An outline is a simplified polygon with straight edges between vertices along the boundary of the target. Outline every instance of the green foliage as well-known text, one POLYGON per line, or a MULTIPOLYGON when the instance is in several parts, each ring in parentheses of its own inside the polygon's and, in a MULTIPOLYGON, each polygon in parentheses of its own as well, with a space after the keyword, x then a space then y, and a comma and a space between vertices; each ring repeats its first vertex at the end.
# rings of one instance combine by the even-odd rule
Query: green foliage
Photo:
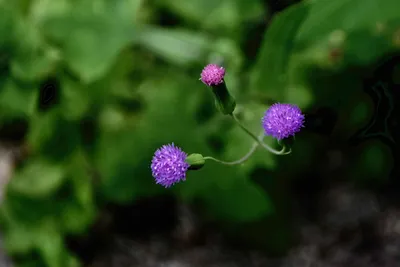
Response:
POLYGON ((132 8, 132 1, 120 1, 120 3, 112 4, 100 1, 97 8, 95 1, 91 4, 87 3, 72 5, 68 8, 63 9, 55 15, 51 15, 42 20, 39 26, 43 32, 44 36, 50 38, 60 46, 60 51, 68 66, 81 78, 84 83, 89 83, 98 79, 107 72, 114 62, 120 51, 134 40, 136 35, 134 25, 132 19, 136 10, 132 8))
MULTIPOLYGON (((397 0, 367 0, 305 1, 294 5, 274 16, 265 35, 256 61, 249 72, 244 69, 242 43, 248 36, 244 25, 257 23, 268 14, 262 10, 262 0, 191 1, 161 0, 151 4, 141 0, 98 1, 54 0, 0 1, 0 124, 13 119, 23 119, 30 125, 24 143, 30 152, 29 157, 19 165, 6 189, 6 197, 0 209, 2 227, 7 251, 21 260, 19 266, 80 266, 79 261, 64 245, 66 236, 83 234, 93 223, 103 202, 133 203, 137 198, 169 193, 184 201, 200 203, 207 218, 237 226, 266 219, 265 227, 270 233, 256 238, 266 239, 269 247, 276 243, 283 249, 290 238, 281 236, 287 229, 280 211, 288 202, 280 179, 283 172, 290 180, 297 172, 311 167, 320 141, 307 135, 297 138, 292 156, 276 157, 260 149, 244 164, 233 167, 207 162, 204 168, 189 173, 187 181, 167 190, 155 184, 149 166, 154 151, 163 144, 174 142, 188 152, 235 160, 247 153, 253 141, 228 119, 216 111, 209 88, 198 81, 201 69, 207 62, 223 60, 228 73, 225 78, 229 90, 238 102, 236 113, 253 132, 261 132, 260 120, 268 105, 253 99, 296 103, 306 111, 315 105, 339 107, 340 120, 335 135, 349 137, 371 117, 371 106, 362 90, 362 79, 350 71, 351 67, 367 68, 385 55, 399 51, 400 18, 397 0), (58 91, 56 100, 46 108, 40 107, 40 86, 47 82, 58 91), (175 27, 163 27, 154 22, 164 8, 186 24, 175 27), (261 183, 253 179, 263 170, 261 183)), ((357 179, 369 173, 387 175, 390 167, 389 153, 384 145, 372 143, 357 148, 356 154, 363 154, 354 165, 353 174, 357 179), (376 154, 383 160, 374 161, 376 154)), ((273 145, 274 141, 266 138, 266 142, 273 145)))
MULTIPOLYGON (((398 46, 393 41, 400 22, 398 13, 394 11, 395 1, 386 1, 381 4, 374 0, 360 1, 353 1, 341 0, 328 3, 327 1, 305 2, 292 6, 274 18, 265 37, 263 46, 252 76, 252 89, 263 92, 266 96, 282 101, 296 102, 305 108, 321 99, 313 99, 318 93, 316 84, 310 85, 312 81, 310 76, 313 68, 327 70, 336 73, 344 70, 349 66, 372 63, 381 57, 392 52, 398 51, 398 46)), ((324 90, 325 97, 333 104, 332 97, 341 97, 335 90, 324 90)), ((325 85, 325 81, 321 79, 321 87, 325 85)))
POLYGON ((257 0, 252 0, 245 2, 238 0, 221 0, 217 1, 209 0, 198 0, 183 2, 176 0, 159 0, 160 5, 166 7, 189 22, 195 23, 200 27, 207 29, 214 30, 212 31, 221 30, 222 35, 235 30, 240 29, 241 25, 249 21, 254 20, 263 16, 263 9, 262 2, 257 0))

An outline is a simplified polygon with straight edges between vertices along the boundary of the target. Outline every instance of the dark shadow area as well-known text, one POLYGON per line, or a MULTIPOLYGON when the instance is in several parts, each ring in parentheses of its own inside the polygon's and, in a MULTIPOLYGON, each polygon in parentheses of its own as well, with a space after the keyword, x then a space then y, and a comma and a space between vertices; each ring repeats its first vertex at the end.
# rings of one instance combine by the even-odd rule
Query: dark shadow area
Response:
POLYGON ((60 100, 60 83, 57 78, 53 77, 50 77, 44 81, 40 84, 39 89, 38 110, 42 112, 48 111, 49 110, 53 107, 59 104, 60 100))

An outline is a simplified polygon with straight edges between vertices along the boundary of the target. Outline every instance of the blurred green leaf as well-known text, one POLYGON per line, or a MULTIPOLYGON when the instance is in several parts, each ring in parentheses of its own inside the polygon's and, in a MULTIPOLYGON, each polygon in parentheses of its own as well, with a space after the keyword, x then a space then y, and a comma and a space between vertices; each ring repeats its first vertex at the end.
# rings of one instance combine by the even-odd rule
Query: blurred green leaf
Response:
POLYGON ((186 2, 175 0, 161 0, 160 3, 184 18, 188 20, 193 21, 207 28, 214 29, 224 28, 227 29, 234 29, 240 26, 244 22, 256 19, 263 15, 263 6, 261 0, 240 1, 242 0, 193 0, 186 2))
POLYGON ((258 58, 252 74, 252 89, 262 91, 270 98, 277 100, 282 100, 286 92, 288 63, 290 62, 290 56, 294 47, 294 39, 299 28, 302 22, 307 16, 309 5, 302 2, 286 9, 274 17, 270 26, 265 34, 258 58))
POLYGON ((0 89, 0 108, 1 112, 0 117, 16 117, 18 116, 29 117, 33 115, 38 96, 33 87, 29 88, 24 88, 18 85, 17 83, 8 78, 0 89))
POLYGON ((16 55, 11 62, 11 69, 14 76, 20 79, 30 81, 38 81, 46 77, 56 66, 59 56, 56 51, 47 45, 44 41, 37 26, 29 20, 25 18, 21 18, 18 22, 16 32, 17 36, 23 36, 16 47, 17 51, 16 55))
POLYGON ((35 25, 39 25, 44 22, 44 21, 50 17, 63 15, 66 11, 71 9, 76 1, 66 0, 60 0, 56 1, 48 0, 42 0, 38 1, 30 1, 30 17, 35 25))
POLYGON ((45 220, 41 225, 35 232, 37 240, 35 240, 38 246, 40 252, 43 256, 44 260, 48 266, 62 266, 62 258, 63 242, 62 237, 55 224, 51 221, 47 222, 45 220))
POLYGON ((17 36, 15 32, 16 28, 17 21, 16 18, 16 12, 6 4, 4 3, 0 3, 0 47, 2 55, 3 56, 5 55, 4 54, 8 52, 8 53, 13 52, 13 46, 15 43, 17 36))
POLYGON ((59 110, 56 109, 43 114, 39 114, 32 119, 31 124, 31 128, 28 134, 27 139, 30 148, 36 153, 42 153, 53 160, 64 160, 73 153, 75 149, 79 146, 81 139, 79 125, 65 119, 61 116, 59 110))
POLYGON ((47 75, 51 72, 53 68, 55 63, 56 55, 52 56, 51 54, 46 51, 37 51, 39 52, 31 51, 26 51, 26 54, 20 53, 17 58, 16 56, 11 63, 12 72, 15 77, 25 80, 38 80, 43 77, 47 75), (42 55, 38 55, 38 53, 42 53, 42 55))
POLYGON ((400 46, 396 46, 394 42, 394 37, 400 26, 400 14, 397 19, 385 22, 385 30, 381 33, 379 28, 380 26, 378 22, 371 27, 355 31, 349 35, 344 48, 344 58, 347 62, 349 64, 365 65, 370 64, 377 60, 381 57, 392 52, 399 51, 400 46))
POLYGON ((20 254, 29 253, 34 247, 35 240, 33 235, 32 230, 25 226, 16 223, 8 229, 4 238, 4 245, 9 252, 11 253, 20 254))
POLYGON ((62 267, 76 267, 80 265, 76 259, 67 254, 62 235, 59 231, 57 226, 53 222, 49 221, 50 222, 44 221, 40 226, 35 232, 35 241, 37 244, 38 249, 43 257, 44 261, 47 266, 62 267))
POLYGON ((141 44, 154 53, 168 61, 175 64, 184 65, 192 64, 196 62, 202 62, 209 52, 211 44, 211 40, 207 35, 182 29, 175 29, 159 28, 151 26, 148 26, 141 29, 139 40, 141 44))
POLYGON ((399 12, 397 11, 398 1, 394 0, 378 1, 380 0, 357 0, 353 1, 347 0, 340 0, 336 1, 317 1, 310 6, 309 14, 299 29, 296 38, 297 41, 301 43, 308 42, 314 42, 335 30, 339 29, 349 33, 361 29, 371 28, 371 34, 373 29, 379 22, 384 23, 391 20, 400 18, 399 12))
POLYGON ((340 0, 327 3, 320 1, 310 6, 309 14, 300 28, 296 36, 296 41, 299 51, 304 50, 303 53, 313 62, 322 67, 337 65, 341 67, 354 64, 369 64, 388 53, 396 50, 396 45, 393 44, 393 37, 400 24, 400 16, 396 9, 397 1, 390 0, 382 2, 377 0, 356 1, 340 0))
POLYGON ((230 181, 223 187, 217 185, 212 189, 210 189, 210 193, 202 195, 201 198, 207 206, 207 210, 212 213, 214 217, 223 221, 227 221, 237 223, 250 222, 264 217, 273 211, 273 205, 264 191, 245 176, 235 174, 233 168, 230 172, 224 171, 222 175, 226 176, 230 181), (232 176, 229 175, 231 172, 232 176))
MULTIPOLYGON (((183 183, 175 185, 173 190, 185 201, 196 201, 204 207, 205 214, 214 220, 219 220, 233 224, 249 222, 263 218, 271 212, 273 212, 274 208, 267 194, 251 180, 239 166, 228 166, 217 163, 211 161, 207 161, 205 167, 197 171, 192 171, 188 173, 187 180, 183 183)), ((201 151, 204 155, 210 155, 210 151, 205 148, 201 151)), ((268 177, 265 179, 273 179, 268 177)))
POLYGON ((43 160, 36 160, 31 162, 27 165, 11 180, 10 185, 10 189, 21 194, 35 198, 36 197, 45 197, 53 193, 63 183, 65 176, 64 170, 61 166, 50 163, 43 160))
MULTIPOLYGON (((70 67, 87 83, 97 80, 108 71, 122 49, 132 42, 135 35, 135 29, 132 18, 128 18, 123 6, 120 6, 116 9, 108 9, 99 2, 99 7, 96 8, 98 12, 94 12, 93 3, 82 4, 71 10, 67 9, 62 13, 46 19, 43 23, 42 28, 46 34, 60 44, 65 59, 70 67)), ((128 1, 121 1, 126 4, 125 8, 129 8, 128 1)))
MULTIPOLYGON (((340 0, 327 4, 323 1, 309 2, 303 2, 292 6, 285 10, 274 18, 266 33, 260 55, 252 74, 252 90, 263 91, 263 95, 272 101, 284 101, 298 104, 302 107, 307 107, 314 101, 318 101, 321 105, 319 97, 323 94, 315 94, 319 87, 326 87, 325 79, 320 79, 318 84, 311 79, 315 79, 312 73, 316 68, 325 69, 336 73, 354 64, 369 64, 386 54, 395 51, 392 39, 395 31, 400 25, 400 15, 393 11, 394 1, 387 1, 381 6, 379 1, 374 0, 362 1, 355 1, 340 0), (359 6, 356 12, 352 11, 354 6, 359 6)), ((327 96, 331 90, 325 89, 327 96)), ((347 88, 346 84, 340 88, 347 88)))
POLYGON ((208 62, 213 62, 218 63, 219 60, 221 60, 225 63, 222 64, 230 71, 226 73, 226 78, 230 81, 229 85, 230 85, 229 89, 232 90, 232 81, 235 77, 237 79, 242 70, 242 65, 244 60, 244 56, 237 42, 231 39, 225 38, 218 38, 213 44, 211 49, 213 53, 211 53, 209 57, 208 62), (229 78, 227 77, 232 76, 229 78))
POLYGON ((95 211, 93 206, 89 207, 85 207, 75 201, 71 199, 60 211, 60 224, 65 231, 65 232, 75 234, 83 234, 84 232, 93 221, 95 217, 95 211))
POLYGON ((97 158, 95 164, 101 176, 102 188, 102 192, 106 198, 112 201, 123 202, 133 201, 136 197, 145 195, 150 196, 158 192, 161 192, 162 188, 156 186, 151 178, 149 165, 147 163, 149 152, 149 141, 142 138, 131 131, 122 131, 117 134, 109 134, 102 136, 98 145, 97 158))
POLYGON ((69 120, 77 120, 83 117, 88 111, 90 107, 91 93, 88 87, 68 78, 64 77, 61 80, 61 88, 62 86, 61 95, 61 109, 65 118, 69 120))
POLYGON ((27 253, 34 248, 35 240, 32 232, 30 228, 29 222, 19 222, 12 217, 11 212, 8 206, 3 204, 1 208, 2 224, 2 231, 5 233, 3 239, 5 247, 9 253, 22 254, 27 253))
POLYGON ((93 177, 90 176, 87 159, 85 157, 83 153, 78 153, 73 156, 71 162, 68 166, 68 171, 67 175, 70 180, 72 191, 65 206, 64 204, 60 213, 60 223, 66 232, 75 234, 84 232, 94 219, 96 215, 96 210, 93 189, 93 177))
POLYGON ((82 233, 92 223, 95 213, 92 191, 92 181, 88 175, 86 162, 82 155, 78 153, 62 166, 39 159, 32 160, 10 181, 7 197, 1 209, 2 223, 6 222, 4 230, 5 230, 6 243, 8 251, 16 255, 23 253, 31 253, 35 250, 40 251, 46 266, 80 266, 78 260, 70 254, 64 245, 63 237, 64 233, 82 233))

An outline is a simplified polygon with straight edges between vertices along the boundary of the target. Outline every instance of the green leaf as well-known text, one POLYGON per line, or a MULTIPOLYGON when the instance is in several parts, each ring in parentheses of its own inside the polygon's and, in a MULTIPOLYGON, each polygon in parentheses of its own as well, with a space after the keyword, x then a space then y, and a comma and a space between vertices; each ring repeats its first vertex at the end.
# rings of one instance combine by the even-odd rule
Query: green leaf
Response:
MULTIPOLYGON (((274 208, 267 194, 257 185, 251 181, 249 176, 244 172, 240 166, 228 166, 210 161, 206 161, 205 165, 202 169, 195 171, 189 171, 186 182, 175 185, 173 191, 186 201, 196 201, 196 203, 201 204, 204 209, 206 214, 213 219, 224 221, 233 224, 249 222, 261 219, 273 212, 274 208)), ((203 154, 208 155, 211 153, 208 149, 204 149, 203 154)), ((265 177, 265 179, 273 179, 273 177, 265 177)))
POLYGON ((40 223, 44 219, 51 219, 57 222, 60 231, 75 234, 84 232, 93 221, 95 217, 96 213, 94 200, 92 180, 88 173, 86 162, 82 155, 75 154, 70 163, 61 166, 51 163, 46 162, 46 168, 38 169, 43 166, 43 161, 35 160, 27 166, 12 179, 8 188, 7 197, 5 204, 14 214, 18 220, 32 224, 40 223))
POLYGON ((372 29, 376 26, 378 22, 385 23, 391 20, 400 18, 398 10, 397 11, 398 1, 394 0, 381 1, 377 0, 340 0, 336 1, 317 1, 310 6, 309 14, 304 22, 300 27, 296 38, 298 42, 314 42, 329 33, 337 29, 345 31, 347 33, 361 29, 370 28, 372 34, 372 29))
MULTIPOLYGON (((122 49, 132 42, 135 33, 135 29, 132 18, 125 17, 128 13, 120 6, 116 9, 107 9, 108 6, 103 3, 99 3, 99 8, 100 12, 94 12, 92 5, 94 3, 82 3, 71 10, 67 9, 62 13, 48 18, 44 21, 42 27, 46 35, 47 35, 61 45, 62 52, 65 59, 69 66, 87 83, 97 80, 109 71, 122 49)), ((127 0, 122 2, 128 4, 127 0)))
POLYGON ((47 266, 61 266, 61 261, 63 246, 63 242, 62 237, 58 230, 53 222, 48 222, 44 221, 41 226, 37 228, 35 232, 37 240, 35 240, 38 248, 45 261, 47 266))
POLYGON ((27 138, 30 148, 36 153, 42 153, 53 160, 64 160, 73 153, 80 144, 81 140, 79 125, 67 120, 60 115, 60 111, 56 109, 43 114, 39 114, 32 119, 30 132, 29 130, 27 138))
POLYGON ((224 221, 239 223, 250 222, 263 218, 272 212, 273 212, 273 205, 264 191, 257 185, 250 181, 248 177, 241 176, 234 173, 239 171, 232 169, 219 174, 226 176, 226 179, 231 179, 224 187, 216 185, 212 188, 208 194, 204 194, 201 198, 207 206, 207 210, 213 214, 217 218, 224 221))
POLYGON ((7 230, 4 236, 4 245, 8 253, 16 254, 20 254, 29 253, 34 247, 35 240, 33 234, 29 228, 23 225, 16 224, 7 230))
POLYGON ((50 17, 61 15, 66 13, 65 12, 73 7, 75 1, 65 0, 51 1, 53 0, 42 0, 40 1, 31 1, 30 16, 34 24, 38 24, 39 25, 43 23, 44 21, 50 17))
POLYGON ((47 76, 54 68, 57 55, 53 55, 50 51, 27 51, 24 53, 19 53, 17 57, 15 57, 11 63, 11 69, 14 76, 22 80, 37 81, 42 78, 47 76))
POLYGON ((399 47, 394 40, 395 39, 396 31, 400 25, 400 16, 396 10, 397 2, 392 0, 381 2, 377 0, 356 1, 340 0, 338 1, 332 1, 326 4, 322 1, 316 2, 311 6, 308 17, 304 21, 297 34, 296 41, 298 52, 308 63, 315 64, 322 68, 333 68, 339 70, 351 65, 365 65, 370 64, 387 54, 396 51, 399 47))
POLYGON ((15 32, 16 30, 16 16, 15 11, 5 4, 1 4, 0 7, 0 48, 2 53, 6 52, 13 52, 13 46, 18 37, 15 32))
POLYGON ((229 29, 236 29, 244 22, 250 20, 254 20, 261 17, 263 13, 263 6, 261 1, 257 0, 244 1, 238 0, 221 0, 217 1, 211 0, 193 0, 189 2, 185 2, 177 0, 165 0, 160 3, 174 12, 188 20, 193 21, 207 28, 214 29, 222 28, 229 29))
POLYGON ((209 52, 211 44, 211 39, 206 35, 182 29, 166 29, 149 26, 142 28, 139 37, 139 41, 141 45, 168 61, 174 64, 185 65, 202 62, 209 52))
POLYGON ((91 93, 88 87, 70 79, 65 77, 61 78, 61 109, 64 117, 68 120, 73 120, 75 121, 81 119, 88 111, 90 107, 91 95, 91 93))
POLYGON ((93 177, 90 176, 87 160, 83 153, 77 153, 72 159, 70 164, 68 166, 68 176, 71 187, 70 186, 71 191, 66 203, 61 208, 59 220, 65 232, 75 234, 84 232, 93 221, 96 215, 96 212, 93 188, 93 177))
POLYGON ((0 117, 9 117, 7 116, 15 117, 20 116, 25 117, 29 117, 33 114, 36 107, 37 95, 35 91, 32 87, 24 88, 20 86, 10 79, 7 79, 0 90, 0 110, 1 112, 0 117))
POLYGON ((355 31, 350 34, 347 39, 344 48, 344 59, 347 64, 367 65, 390 53, 399 51, 400 46, 395 44, 395 35, 400 26, 400 14, 397 20, 388 21, 384 24, 385 29, 382 33, 378 30, 379 24, 375 25, 372 27, 355 31))
POLYGON ((3 204, 1 210, 2 222, 1 220, 2 228, 4 246, 9 254, 18 254, 29 253, 34 247, 35 242, 34 235, 29 227, 26 222, 20 222, 16 220, 12 216, 10 210, 8 206, 3 204))
POLYGON ((69 254, 64 244, 63 236, 58 229, 58 226, 51 221, 44 221, 35 231, 35 238, 36 245, 45 262, 46 266, 63 267, 76 267, 80 266, 77 260, 69 254))
POLYGON ((156 187, 153 183, 147 161, 150 153, 149 148, 149 140, 142 138, 133 131, 125 130, 118 133, 110 134, 105 134, 101 136, 98 146, 95 165, 101 175, 101 185, 102 193, 108 200, 119 202, 126 202, 131 201, 140 195, 144 195, 148 196, 153 194, 161 189, 156 187))
POLYGON ((370 64, 386 54, 397 51, 393 39, 396 30, 400 25, 400 17, 394 10, 394 1, 387 1, 381 6, 377 0, 359 1, 353 1, 341 0, 328 3, 324 1, 305 2, 294 5, 276 16, 266 34, 260 56, 252 74, 252 90, 262 92, 262 96, 272 102, 283 101, 297 104, 303 108, 309 107, 312 102, 317 102, 321 105, 326 104, 330 106, 336 105, 336 88, 350 88, 350 83, 340 86, 336 85, 335 91, 331 91, 326 88, 328 81, 324 77, 328 77, 326 73, 316 79, 318 68, 337 73, 349 66, 370 64), (323 95, 321 91, 321 87, 325 87, 323 95), (354 5, 360 7, 354 9, 354 5))
POLYGON ((50 163, 44 160, 39 159, 30 162, 10 180, 10 189, 21 194, 35 198, 37 197, 42 198, 48 196, 57 190, 62 184, 65 178, 64 167, 50 163))
POLYGON ((294 41, 297 31, 306 17, 310 5, 302 2, 286 9, 274 17, 264 37, 261 49, 254 69, 252 75, 252 84, 251 89, 259 91, 264 91, 267 96, 278 101, 284 97, 286 90, 288 65, 290 61, 290 56, 294 47, 294 41))
POLYGON ((65 232, 75 234, 84 234, 88 227, 93 221, 95 217, 95 211, 93 207, 84 207, 80 204, 72 200, 66 204, 62 209, 60 215, 60 224, 65 232))
POLYGON ((16 47, 17 51, 16 55, 11 59, 11 70, 14 76, 22 80, 31 81, 39 81, 47 76, 55 69, 59 56, 57 51, 47 45, 44 41, 37 26, 30 20, 24 17, 20 19, 16 25, 18 26, 16 32, 17 36, 21 37, 16 47))

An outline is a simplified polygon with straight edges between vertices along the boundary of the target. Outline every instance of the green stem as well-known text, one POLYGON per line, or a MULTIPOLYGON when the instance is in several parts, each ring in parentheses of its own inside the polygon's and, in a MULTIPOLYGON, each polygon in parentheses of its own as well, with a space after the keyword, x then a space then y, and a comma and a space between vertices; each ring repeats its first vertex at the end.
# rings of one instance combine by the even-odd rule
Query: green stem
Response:
POLYGON ((203 158, 206 160, 212 160, 219 163, 226 165, 237 165, 243 163, 251 157, 251 156, 256 150, 259 145, 258 141, 257 143, 254 143, 248 153, 241 158, 235 161, 227 162, 229 161, 223 161, 210 156, 207 156, 203 158))
POLYGON ((253 133, 244 126, 237 118, 234 114, 231 114, 231 115, 234 120, 243 131, 244 131, 260 145, 265 149, 270 152, 276 155, 286 155, 291 153, 291 150, 287 151, 289 152, 284 152, 286 148, 283 145, 282 150, 278 151, 269 146, 263 142, 264 135, 260 138, 259 138, 253 133))

